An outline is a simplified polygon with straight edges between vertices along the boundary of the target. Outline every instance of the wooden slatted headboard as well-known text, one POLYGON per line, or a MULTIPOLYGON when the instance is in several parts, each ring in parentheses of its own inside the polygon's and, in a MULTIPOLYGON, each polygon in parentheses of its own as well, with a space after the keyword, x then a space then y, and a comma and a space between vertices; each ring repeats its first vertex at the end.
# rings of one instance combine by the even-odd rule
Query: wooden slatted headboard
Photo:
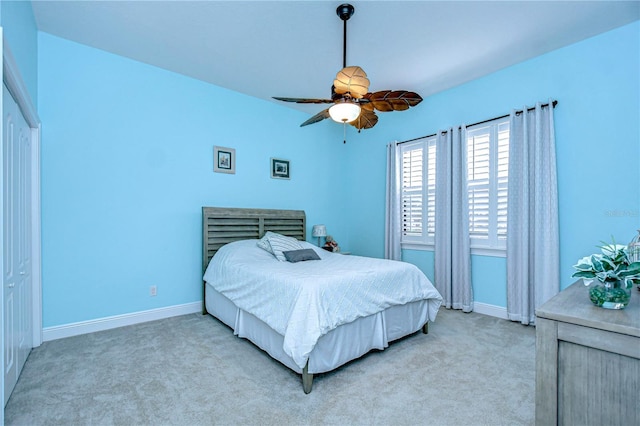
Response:
MULTIPOLYGON (((303 210, 285 210, 247 209, 216 207, 202 207, 202 274, 206 270, 209 263, 220 247, 228 243, 235 241, 261 238, 268 231, 274 232, 301 240, 306 240, 307 230, 306 216, 303 210)), ((206 315, 205 298, 205 285, 203 281, 202 292, 202 313, 206 315)))
MULTIPOLYGON (((282 210, 204 207, 202 207, 203 229, 203 274, 211 259, 219 249, 226 244, 235 241, 247 239, 259 239, 268 231, 274 232, 301 240, 306 240, 306 219, 305 212, 301 210, 282 210)), ((205 304, 205 285, 203 282, 203 314, 207 314, 205 304)))

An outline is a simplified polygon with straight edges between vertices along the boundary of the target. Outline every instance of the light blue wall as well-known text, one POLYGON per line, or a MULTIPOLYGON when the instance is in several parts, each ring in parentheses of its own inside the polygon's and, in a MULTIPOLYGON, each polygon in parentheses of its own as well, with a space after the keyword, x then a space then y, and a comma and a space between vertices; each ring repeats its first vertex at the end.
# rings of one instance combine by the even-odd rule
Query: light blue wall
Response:
MULTIPOLYGON (((611 235, 626 243, 640 225, 640 143, 639 22, 629 25, 539 57, 428 98, 416 109, 400 113, 382 113, 378 126, 358 134, 349 127, 346 146, 341 143, 343 128, 326 122, 302 129, 297 126, 307 115, 42 33, 38 39, 38 89, 39 113, 43 123, 42 171, 43 187, 43 302, 45 327, 200 300, 200 209, 202 205, 305 209, 309 224, 325 223, 344 248, 358 254, 383 257, 385 143, 429 134, 447 126, 484 120, 553 96, 559 101, 556 118, 560 212, 562 288, 571 284, 572 263, 611 235), (212 173, 212 145, 235 147, 238 157, 236 176, 212 173), (268 177, 268 160, 273 156, 292 159, 292 181, 277 181, 268 177), (158 285, 158 297, 148 296, 149 285, 158 285)), ((505 259, 473 256, 475 301, 506 307, 505 259)), ((433 252, 406 251, 403 256, 433 278, 433 252)))
MULTIPOLYGON (((617 241, 628 243, 640 225, 640 22, 636 22, 502 70, 485 77, 429 97, 413 110, 400 113, 381 113, 380 122, 375 128, 365 131, 350 143, 348 176, 346 180, 353 184, 348 200, 351 245, 354 252, 379 257, 383 256, 384 230, 385 144, 393 140, 404 140, 434 133, 439 129, 463 123, 468 124, 509 113, 512 108, 519 108, 552 98, 559 100, 555 115, 560 222, 561 288, 572 284, 572 266, 577 259, 596 250, 595 246, 613 235, 617 241)), ((504 259, 474 256, 472 265, 475 301, 506 307, 506 264, 504 259)), ((433 253, 420 251, 405 251, 404 258, 422 268, 433 279, 433 253)))
POLYGON ((344 204, 343 178, 336 172, 344 168, 346 148, 342 143, 340 128, 319 125, 312 131, 298 126, 308 115, 46 34, 39 33, 39 113, 43 122, 42 157, 43 305, 44 328, 52 326, 197 301, 201 300, 201 206, 298 209, 307 211, 308 239, 313 241, 310 230, 313 223, 324 223, 336 236, 347 232, 342 212, 333 206, 344 204), (236 148, 236 175, 213 173, 213 145, 236 148), (291 160, 291 180, 277 180, 269 177, 270 156, 291 160), (157 297, 149 297, 150 285, 157 285, 157 297))
POLYGON ((37 52, 38 48, 37 41, 37 29, 30 1, 10 1, 2 0, 0 3, 0 24, 3 30, 3 35, 6 39, 19 69, 22 78, 29 92, 33 104, 37 109, 37 98, 38 94, 37 89, 37 52))

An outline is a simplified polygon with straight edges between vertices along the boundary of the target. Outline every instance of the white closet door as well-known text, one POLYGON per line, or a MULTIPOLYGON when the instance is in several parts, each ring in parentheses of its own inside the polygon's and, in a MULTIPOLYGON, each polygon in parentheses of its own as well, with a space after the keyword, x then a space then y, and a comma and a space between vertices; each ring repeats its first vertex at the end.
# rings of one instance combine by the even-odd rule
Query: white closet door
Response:
POLYGON ((31 349, 32 320, 31 307, 31 155, 31 132, 17 104, 4 85, 3 86, 3 198, 3 253, 4 273, 3 280, 4 302, 4 351, 3 356, 5 405, 8 400, 19 376, 21 370, 31 349))
POLYGON ((22 369, 32 348, 32 240, 31 225, 32 221, 31 192, 31 130, 19 110, 17 120, 19 126, 18 143, 19 147, 17 171, 18 179, 17 198, 18 222, 18 234, 17 238, 18 250, 18 269, 20 278, 16 286, 18 307, 16 320, 18 348, 17 359, 18 375, 22 369))

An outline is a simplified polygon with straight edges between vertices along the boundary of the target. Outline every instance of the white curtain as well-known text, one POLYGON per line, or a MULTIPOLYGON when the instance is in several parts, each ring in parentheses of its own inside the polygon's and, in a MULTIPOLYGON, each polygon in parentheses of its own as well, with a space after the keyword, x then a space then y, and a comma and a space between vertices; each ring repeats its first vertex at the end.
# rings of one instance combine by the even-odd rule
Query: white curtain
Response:
POLYGON ((400 146, 396 141, 387 145, 387 165, 386 188, 385 230, 385 258, 393 260, 401 260, 401 237, 402 233, 401 226, 401 179, 400 175, 401 169, 400 163, 401 159, 400 150, 400 146))
POLYGON ((513 111, 510 116, 509 167, 507 231, 507 316, 513 321, 519 321, 523 324, 535 323, 535 309, 559 292, 559 241, 556 161, 553 110, 553 101, 550 99, 548 106, 543 107, 540 102, 529 112, 525 106, 522 112, 513 111))
POLYGON ((473 298, 471 276, 467 176, 466 129, 464 125, 438 134, 436 144, 436 174, 435 247, 435 286, 444 298, 445 308, 461 309, 465 312, 471 312, 473 308, 473 298))

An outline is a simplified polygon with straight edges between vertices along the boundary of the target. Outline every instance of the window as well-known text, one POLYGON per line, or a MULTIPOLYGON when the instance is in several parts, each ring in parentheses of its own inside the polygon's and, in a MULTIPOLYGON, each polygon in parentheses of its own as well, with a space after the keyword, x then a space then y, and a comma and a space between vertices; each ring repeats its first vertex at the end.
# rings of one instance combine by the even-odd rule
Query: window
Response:
MULTIPOLYGON (((467 151, 470 243, 473 252, 486 254, 496 250, 502 251, 506 250, 508 164, 509 158, 509 118, 502 118, 497 120, 469 127, 467 131, 467 151)), ((401 145, 402 165, 401 177, 402 181, 402 247, 433 245, 435 232, 435 204, 436 136, 401 145)))
POLYGON ((402 191, 401 197, 402 211, 402 242, 405 247, 412 244, 423 245, 430 245, 434 244, 435 222, 435 136, 423 140, 401 145, 402 163, 401 167, 402 191))
POLYGON ((508 165, 509 155, 509 118, 504 118, 468 128, 467 133, 468 188, 469 196, 469 229, 472 248, 481 249, 506 249, 508 165))

